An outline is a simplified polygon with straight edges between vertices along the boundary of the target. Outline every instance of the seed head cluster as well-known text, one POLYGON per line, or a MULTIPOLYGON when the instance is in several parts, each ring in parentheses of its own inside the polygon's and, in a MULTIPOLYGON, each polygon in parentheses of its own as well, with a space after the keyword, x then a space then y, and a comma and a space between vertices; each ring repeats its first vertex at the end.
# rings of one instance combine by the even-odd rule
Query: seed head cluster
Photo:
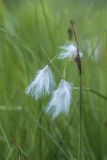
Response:
MULTIPOLYGON (((66 115, 67 115, 69 111, 72 98, 72 83, 67 82, 64 78, 62 78, 57 88, 56 85, 50 66, 51 64, 47 65, 42 69, 38 71, 34 79, 29 86, 25 89, 25 93, 28 94, 29 94, 36 99, 38 99, 42 97, 47 95, 51 95, 51 98, 46 108, 46 113, 52 114, 51 115, 53 119, 57 117, 62 113, 66 115)), ((58 56, 57 59, 64 59, 68 58, 71 59, 75 59, 77 55, 77 49, 74 43, 67 42, 65 45, 60 47, 61 51, 58 56)), ((83 55, 81 52, 80 53, 79 51, 80 57, 81 59, 83 55)))

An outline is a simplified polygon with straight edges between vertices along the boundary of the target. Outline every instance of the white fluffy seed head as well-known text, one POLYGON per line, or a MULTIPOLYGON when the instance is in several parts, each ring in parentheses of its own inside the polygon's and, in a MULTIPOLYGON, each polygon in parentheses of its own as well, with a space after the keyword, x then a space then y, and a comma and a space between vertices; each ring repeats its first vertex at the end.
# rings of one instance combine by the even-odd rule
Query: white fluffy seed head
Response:
POLYGON ((54 78, 49 65, 46 66, 46 67, 38 71, 34 79, 28 87, 26 88, 25 93, 27 94, 31 94, 32 97, 36 97, 34 98, 37 99, 43 96, 48 95, 51 93, 52 93, 52 92, 55 87, 55 83, 54 78))
POLYGON ((47 104, 46 112, 51 114, 53 118, 53 119, 57 117, 57 115, 58 117, 60 113, 68 114, 70 108, 70 104, 72 93, 72 84, 69 83, 63 79, 62 79, 58 87, 53 93, 52 97, 48 105, 47 104))
MULTIPOLYGON (((74 43, 69 42, 68 41, 65 45, 60 47, 61 49, 61 51, 58 57, 58 59, 72 58, 71 59, 73 58, 74 60, 76 58, 78 53, 77 52, 77 48, 74 43)), ((80 58, 84 57, 83 56, 83 55, 79 50, 80 58)))

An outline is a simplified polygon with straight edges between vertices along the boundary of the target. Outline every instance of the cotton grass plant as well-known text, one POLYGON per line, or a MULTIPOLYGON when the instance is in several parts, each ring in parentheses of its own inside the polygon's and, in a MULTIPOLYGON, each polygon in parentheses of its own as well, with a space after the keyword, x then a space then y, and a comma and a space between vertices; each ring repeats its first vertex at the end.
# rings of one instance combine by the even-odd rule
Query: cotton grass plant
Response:
POLYGON ((61 78, 61 82, 60 82, 58 87, 55 90, 55 79, 51 70, 51 64, 52 64, 54 60, 60 59, 60 60, 64 59, 68 59, 76 61, 77 65, 79 63, 81 57, 82 59, 83 55, 80 51, 78 53, 78 50, 76 46, 76 42, 68 42, 59 48, 61 49, 61 50, 59 54, 53 58, 53 60, 42 69, 38 71, 34 79, 28 87, 26 88, 25 93, 28 94, 29 94, 36 99, 40 98, 46 95, 52 95, 51 99, 46 108, 46 112, 51 114, 53 118, 55 118, 60 115, 60 113, 68 114, 70 107, 72 96, 72 91, 73 85, 69 82, 66 81, 64 75, 61 78))
MULTIPOLYGON (((51 115, 53 119, 54 119, 60 115, 61 113, 65 113, 63 114, 68 115, 72 98, 72 92, 73 84, 70 83, 65 80, 65 76, 64 74, 61 78, 61 80, 57 88, 55 90, 55 83, 53 74, 50 67, 51 63, 53 63, 54 60, 59 59, 61 60, 66 59, 74 60, 74 62, 76 62, 78 68, 80 79, 80 132, 79 153, 79 157, 77 157, 81 160, 82 156, 82 115, 82 73, 81 58, 83 57, 83 53, 80 52, 79 49, 77 38, 75 30, 73 21, 71 19, 70 23, 71 31, 74 37, 74 42, 68 42, 64 44, 64 45, 60 47, 61 50, 58 56, 56 56, 51 60, 49 64, 45 65, 47 66, 37 72, 36 76, 29 86, 26 88, 25 93, 28 94, 29 94, 36 99, 40 98, 46 95, 50 95, 52 94, 51 98, 47 106, 45 111, 51 115)), ((65 72, 65 67, 64 70, 65 72)))

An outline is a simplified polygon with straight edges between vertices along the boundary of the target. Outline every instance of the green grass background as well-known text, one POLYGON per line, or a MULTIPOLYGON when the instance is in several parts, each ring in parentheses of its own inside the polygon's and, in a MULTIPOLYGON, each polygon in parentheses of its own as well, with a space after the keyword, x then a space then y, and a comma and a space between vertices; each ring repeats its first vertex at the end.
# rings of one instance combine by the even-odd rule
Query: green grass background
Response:
MULTIPOLYGON (((19 0, 21 1, 10 0, 0 0, 0 160, 78 160, 79 144, 79 92, 76 90, 73 91, 72 105, 68 116, 66 117, 62 115, 53 121, 44 111, 50 97, 46 97, 37 101, 29 96, 25 95, 24 90, 32 80, 37 70, 44 67, 59 51, 58 46, 63 45, 68 39, 68 34, 67 32, 70 18, 74 20, 79 43, 80 49, 84 54, 84 57, 82 61, 83 71, 83 86, 93 89, 106 96, 107 96, 107 40, 106 36, 107 28, 107 2, 98 0, 93 1, 79 0, 19 0), (99 55, 96 60, 95 56, 96 48, 98 48, 99 55), (89 52, 93 55, 88 56, 89 52)), ((84 120, 82 149, 83 159, 81 160, 107 160, 107 100, 91 92, 83 91, 83 114, 84 120)), ((70 62, 67 67, 66 72, 66 80, 73 82, 74 86, 79 87, 79 79, 77 67, 74 62, 70 62)), ((58 72, 62 75, 65 62, 57 60, 52 66, 52 68, 57 84, 61 81, 58 72)))

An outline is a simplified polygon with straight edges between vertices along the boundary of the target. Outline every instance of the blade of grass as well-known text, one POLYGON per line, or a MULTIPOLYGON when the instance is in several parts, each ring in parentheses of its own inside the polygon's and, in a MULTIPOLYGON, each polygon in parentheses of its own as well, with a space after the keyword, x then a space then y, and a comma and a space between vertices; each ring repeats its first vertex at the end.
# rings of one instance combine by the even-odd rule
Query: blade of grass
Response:
POLYGON ((4 137, 6 143, 8 147, 10 152, 12 153, 12 160, 14 160, 13 153, 13 149, 10 144, 7 137, 4 129, 0 123, 0 128, 4 137))

